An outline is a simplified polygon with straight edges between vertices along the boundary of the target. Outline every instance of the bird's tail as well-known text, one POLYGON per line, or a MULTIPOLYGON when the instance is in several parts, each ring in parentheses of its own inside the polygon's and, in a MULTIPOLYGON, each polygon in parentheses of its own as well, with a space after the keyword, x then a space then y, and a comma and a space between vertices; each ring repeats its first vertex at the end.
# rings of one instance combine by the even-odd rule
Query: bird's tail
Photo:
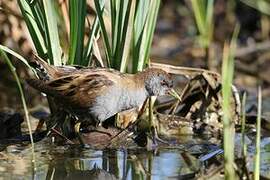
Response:
POLYGON ((49 80, 53 78, 57 77, 58 73, 57 67, 54 66, 49 64, 36 55, 35 54, 35 59, 29 62, 29 65, 36 70, 38 75, 41 80, 49 80))
POLYGON ((42 80, 38 79, 26 79, 27 83, 32 87, 39 91, 51 96, 57 96, 58 93, 54 89, 47 85, 47 83, 42 80))

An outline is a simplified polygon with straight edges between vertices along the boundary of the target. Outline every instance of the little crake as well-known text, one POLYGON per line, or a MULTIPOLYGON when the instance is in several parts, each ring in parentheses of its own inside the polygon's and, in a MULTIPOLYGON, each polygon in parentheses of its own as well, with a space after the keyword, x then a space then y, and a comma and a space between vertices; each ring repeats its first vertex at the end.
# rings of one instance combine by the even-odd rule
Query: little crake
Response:
POLYGON ((92 119, 97 123, 102 122, 121 111, 141 106, 148 96, 159 96, 164 95, 169 92, 173 85, 170 75, 164 71, 159 69, 149 68, 136 74, 125 74, 115 70, 103 68, 75 68, 71 66, 52 66, 40 60, 36 62, 41 79, 29 79, 28 82, 34 88, 54 98, 57 103, 63 106, 66 111, 76 116, 80 119, 92 119))

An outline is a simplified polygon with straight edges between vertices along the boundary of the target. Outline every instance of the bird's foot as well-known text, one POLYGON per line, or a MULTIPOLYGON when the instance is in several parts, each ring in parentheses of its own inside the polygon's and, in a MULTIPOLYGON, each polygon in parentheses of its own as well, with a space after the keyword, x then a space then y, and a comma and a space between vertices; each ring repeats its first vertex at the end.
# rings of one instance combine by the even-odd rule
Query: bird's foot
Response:
POLYGON ((154 127, 152 127, 151 130, 151 134, 154 145, 158 145, 158 142, 168 145, 169 145, 171 144, 167 141, 162 139, 158 136, 157 129, 154 127))

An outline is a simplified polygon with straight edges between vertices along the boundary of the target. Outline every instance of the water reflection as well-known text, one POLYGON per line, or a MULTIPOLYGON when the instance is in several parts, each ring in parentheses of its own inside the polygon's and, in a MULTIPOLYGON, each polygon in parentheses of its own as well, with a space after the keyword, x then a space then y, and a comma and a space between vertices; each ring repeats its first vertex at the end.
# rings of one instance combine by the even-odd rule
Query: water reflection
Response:
POLYGON ((82 156, 78 157, 71 157, 63 159, 60 159, 55 162, 50 164, 46 179, 115 179, 162 179, 170 177, 173 178, 177 178, 181 174, 194 172, 190 168, 185 162, 183 158, 182 153, 177 150, 163 150, 165 149, 154 152, 133 152, 125 150, 117 151, 108 150, 104 151, 86 151, 82 152, 82 156))
MULTIPOLYGON (((36 153, 36 169, 33 169, 31 161, 31 150, 29 145, 12 145, 7 147, 4 151, 0 152, 0 180, 5 179, 36 179, 41 180, 45 179, 49 180, 68 179, 77 179, 81 180, 86 179, 147 179, 189 179, 194 177, 194 172, 197 172, 199 168, 203 168, 198 159, 202 159, 201 155, 207 154, 215 149, 219 149, 216 145, 203 143, 203 141, 197 144, 192 141, 192 143, 185 143, 185 147, 176 141, 175 146, 160 147, 154 151, 149 151, 142 149, 135 148, 115 150, 102 150, 82 149, 77 146, 61 146, 49 143, 49 139, 36 143, 35 149, 36 153)), ((261 174, 269 178, 269 167, 270 138, 263 138, 261 142, 261 174)), ((253 159, 254 150, 254 144, 248 145, 248 159, 253 159)), ((251 171, 253 167, 252 161, 251 161, 249 168, 251 171)))
POLYGON ((23 179, 71 179, 113 179, 168 179, 166 178, 175 179, 179 178, 179 175, 188 174, 198 170, 198 162, 195 157, 178 149, 159 149, 155 151, 147 151, 143 149, 139 150, 106 150, 102 151, 98 150, 83 150, 79 148, 64 148, 59 151, 58 147, 47 150, 42 150, 41 152, 37 152, 37 159, 36 163, 37 167, 35 171, 31 168, 30 153, 29 155, 30 149, 26 150, 18 155, 14 154, 11 156, 14 156, 12 161, 8 160, 5 164, 4 161, 0 162, 0 167, 6 167, 3 171, 0 170, 0 178, 23 179), (191 161, 194 166, 193 167, 190 163, 191 161))

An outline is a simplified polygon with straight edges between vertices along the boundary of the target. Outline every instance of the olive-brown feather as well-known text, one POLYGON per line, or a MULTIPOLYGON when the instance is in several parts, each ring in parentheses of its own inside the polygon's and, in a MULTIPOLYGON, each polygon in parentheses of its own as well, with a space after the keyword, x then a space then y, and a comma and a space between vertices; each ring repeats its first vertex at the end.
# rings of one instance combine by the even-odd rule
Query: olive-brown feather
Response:
POLYGON ((74 74, 69 76, 65 76, 54 80, 45 82, 41 80, 35 79, 28 79, 27 81, 29 85, 42 92, 50 96, 58 98, 60 97, 64 100, 71 104, 71 106, 88 107, 93 100, 94 100, 96 96, 100 94, 104 91, 109 87, 113 85, 113 81, 109 80, 107 76, 100 74, 92 74, 86 73, 84 74, 74 74))

